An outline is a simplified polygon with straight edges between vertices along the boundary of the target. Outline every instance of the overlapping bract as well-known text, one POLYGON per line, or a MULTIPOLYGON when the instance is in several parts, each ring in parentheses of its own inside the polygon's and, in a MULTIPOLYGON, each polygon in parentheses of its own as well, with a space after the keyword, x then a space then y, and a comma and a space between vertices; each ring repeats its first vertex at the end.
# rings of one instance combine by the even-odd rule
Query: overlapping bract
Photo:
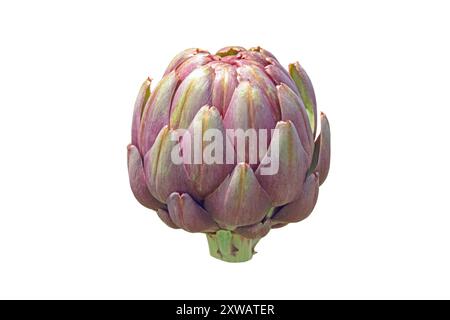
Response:
MULTIPOLYGON (((271 229, 304 219, 311 213, 317 200, 319 187, 327 177, 330 161, 330 126, 324 113, 320 115, 321 131, 315 139, 318 123, 316 100, 311 82, 303 68, 298 63, 290 64, 287 72, 271 53, 259 47, 247 50, 240 47, 227 47, 214 54, 198 49, 187 49, 176 56, 169 65, 163 77, 154 90, 150 92, 151 80, 146 80, 142 86, 135 105, 132 128, 132 142, 128 148, 128 165, 131 188, 138 201, 143 205, 158 212, 158 216, 170 227, 183 229, 187 231, 211 233, 221 229, 230 230, 247 238, 260 238, 266 235, 271 229), (247 157, 232 164, 174 164, 170 154, 177 144, 171 136, 177 128, 191 131, 197 127, 205 129, 216 129, 224 133, 226 129, 279 129, 279 147, 280 161, 278 173, 271 175, 260 174, 263 161, 250 164, 247 157)), ((187 151, 190 143, 181 138, 180 148, 187 151)), ((232 139, 223 143, 237 143, 232 139)), ((268 145, 268 156, 272 148, 268 145)))

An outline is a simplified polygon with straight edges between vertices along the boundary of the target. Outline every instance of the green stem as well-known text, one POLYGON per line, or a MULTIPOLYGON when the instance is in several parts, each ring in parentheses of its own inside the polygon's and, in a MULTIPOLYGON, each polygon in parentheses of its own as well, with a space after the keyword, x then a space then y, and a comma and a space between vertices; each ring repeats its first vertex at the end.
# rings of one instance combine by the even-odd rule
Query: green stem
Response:
POLYGON ((250 260, 255 252, 254 249, 259 239, 249 239, 242 236, 231 231, 227 230, 220 230, 215 233, 208 233, 207 236, 208 243, 211 256, 224 261, 229 262, 242 262, 250 260))

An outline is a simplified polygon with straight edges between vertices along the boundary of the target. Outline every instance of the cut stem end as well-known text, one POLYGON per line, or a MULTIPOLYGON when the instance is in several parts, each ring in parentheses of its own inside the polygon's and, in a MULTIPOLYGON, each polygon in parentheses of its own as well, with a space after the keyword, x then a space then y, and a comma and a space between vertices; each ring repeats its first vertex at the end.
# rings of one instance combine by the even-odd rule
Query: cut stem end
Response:
POLYGON ((244 262, 250 260, 255 252, 254 249, 259 240, 260 239, 249 239, 242 236, 231 231, 227 230, 220 230, 215 233, 208 233, 207 238, 209 247, 210 255, 215 258, 228 262, 244 262))

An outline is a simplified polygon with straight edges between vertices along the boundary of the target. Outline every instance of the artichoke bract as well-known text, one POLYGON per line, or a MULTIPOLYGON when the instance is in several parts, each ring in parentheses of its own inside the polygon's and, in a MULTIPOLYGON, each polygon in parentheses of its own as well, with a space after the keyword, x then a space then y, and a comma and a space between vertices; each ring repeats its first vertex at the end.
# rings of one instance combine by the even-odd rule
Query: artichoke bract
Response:
POLYGON ((206 233, 210 253, 213 257, 230 262, 242 262, 252 258, 256 243, 272 229, 303 220, 310 215, 317 201, 319 188, 328 175, 330 163, 330 127, 324 112, 318 116, 315 95, 310 79, 299 63, 290 64, 287 71, 270 52, 261 48, 226 47, 213 54, 201 49, 188 49, 175 56, 167 68, 161 81, 151 90, 151 80, 147 79, 141 87, 135 105, 132 123, 132 140, 128 148, 128 164, 129 178, 133 194, 143 206, 156 211, 161 220, 169 227, 195 233, 206 233))

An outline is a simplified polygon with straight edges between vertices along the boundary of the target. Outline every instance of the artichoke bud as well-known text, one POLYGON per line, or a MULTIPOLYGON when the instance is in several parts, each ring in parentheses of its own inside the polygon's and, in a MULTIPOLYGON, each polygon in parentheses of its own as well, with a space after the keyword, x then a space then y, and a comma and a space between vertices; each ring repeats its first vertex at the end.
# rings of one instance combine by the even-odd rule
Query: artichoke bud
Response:
POLYGON ((328 176, 330 164, 330 125, 324 113, 320 115, 320 132, 317 136, 317 105, 313 87, 309 77, 299 63, 290 64, 287 71, 272 53, 260 47, 247 49, 237 46, 227 46, 213 53, 197 48, 186 49, 172 59, 159 83, 151 90, 151 78, 146 79, 139 90, 133 112, 131 142, 127 149, 129 181, 133 195, 143 206, 156 211, 160 219, 170 228, 206 234, 210 253, 213 257, 230 262, 242 262, 252 258, 257 243, 273 229, 303 220, 310 215, 317 201, 319 188, 328 176))

